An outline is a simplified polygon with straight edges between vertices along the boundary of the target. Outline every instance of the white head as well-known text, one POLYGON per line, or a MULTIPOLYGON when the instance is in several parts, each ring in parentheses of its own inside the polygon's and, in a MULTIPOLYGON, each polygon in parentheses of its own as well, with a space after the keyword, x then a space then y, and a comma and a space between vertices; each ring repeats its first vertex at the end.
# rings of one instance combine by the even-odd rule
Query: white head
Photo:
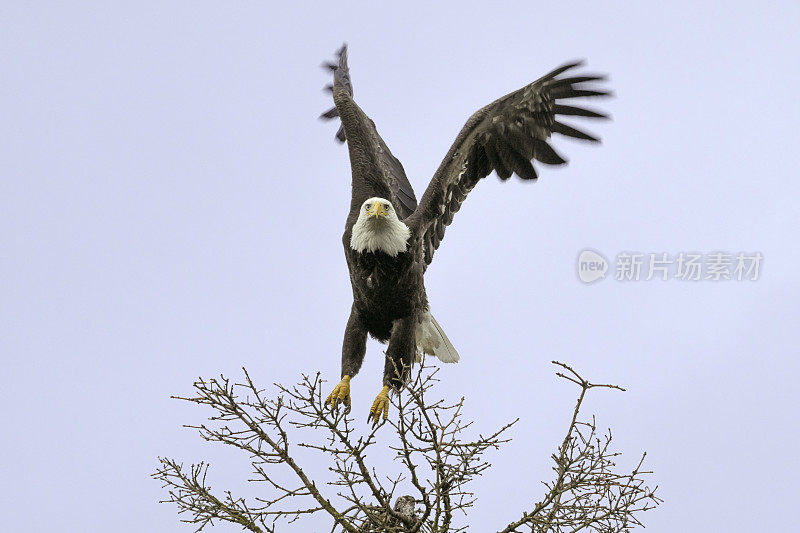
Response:
POLYGON ((410 234, 410 230, 398 217, 393 205, 387 200, 376 196, 367 200, 362 204, 357 221, 353 225, 350 244, 351 248, 359 252, 367 252, 383 251, 394 258, 398 253, 406 251, 410 234))

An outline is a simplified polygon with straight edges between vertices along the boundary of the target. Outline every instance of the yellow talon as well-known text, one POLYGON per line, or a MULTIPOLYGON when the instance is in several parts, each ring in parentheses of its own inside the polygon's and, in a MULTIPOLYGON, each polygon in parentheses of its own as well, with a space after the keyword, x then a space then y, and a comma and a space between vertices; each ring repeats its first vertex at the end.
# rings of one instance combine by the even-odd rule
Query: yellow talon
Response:
POLYGON ((350 381, 351 377, 348 375, 344 375, 340 382, 336 386, 327 398, 325 403, 330 404, 332 409, 336 409, 339 401, 341 401, 346 406, 348 413, 351 405, 350 390, 350 381))
POLYGON ((389 399, 389 386, 384 386, 383 388, 374 401, 368 417, 368 422, 372 419, 373 423, 377 425, 382 412, 384 420, 388 419, 388 414, 390 402, 389 399))

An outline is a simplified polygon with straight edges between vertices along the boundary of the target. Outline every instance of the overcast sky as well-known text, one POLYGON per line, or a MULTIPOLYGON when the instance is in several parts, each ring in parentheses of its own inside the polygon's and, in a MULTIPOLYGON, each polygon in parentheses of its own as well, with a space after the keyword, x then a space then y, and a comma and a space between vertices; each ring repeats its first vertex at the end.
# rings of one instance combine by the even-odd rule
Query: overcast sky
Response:
MULTIPOLYGON (((616 98, 599 103, 615 120, 586 127, 604 138, 600 147, 557 138, 553 145, 571 160, 567 168, 542 168, 537 184, 483 180, 459 212, 426 276, 432 310, 461 354, 461 362, 442 369, 441 395, 467 399, 466 413, 489 431, 518 416, 511 443, 490 458, 495 466, 472 486, 479 499, 470 516, 473 532, 500 529, 541 497, 552 454, 566 430, 577 389, 554 376, 553 359, 569 362, 591 380, 621 384, 628 392, 592 390, 584 409, 612 429, 626 470, 644 449, 665 504, 643 518, 651 531, 786 531, 796 522, 798 414, 798 192, 798 82, 800 5, 796 2, 632 2, 404 3, 389 7, 341 2, 325 7, 281 6, 250 2, 96 2, 64 3, 5 1, 0 9, 0 326, 2 420, 0 506, 4 531, 187 531, 150 475, 160 454, 191 462, 211 458, 213 487, 237 489, 248 474, 246 460, 208 445, 180 424, 201 422, 207 411, 168 398, 189 392, 194 378, 222 373, 237 377, 243 364, 260 384, 295 382, 302 372, 321 371, 330 382, 338 379, 342 336, 352 298, 340 239, 349 203, 350 172, 346 149, 332 141, 336 126, 316 121, 332 102, 320 88, 331 79, 318 65, 346 40, 356 98, 400 160, 419 196, 469 114, 569 59, 588 58, 589 70, 609 73, 616 98), (619 253, 762 253, 757 281, 616 281, 614 264, 619 253), (587 286, 577 278, 576 257, 586 247, 604 254, 611 266, 606 278, 587 286)), ((355 412, 362 421, 381 384, 382 354, 371 340, 364 366, 351 387, 355 412)), ((295 531, 329 531, 326 519, 295 531)), ((308 472, 325 468, 312 460, 308 472)))

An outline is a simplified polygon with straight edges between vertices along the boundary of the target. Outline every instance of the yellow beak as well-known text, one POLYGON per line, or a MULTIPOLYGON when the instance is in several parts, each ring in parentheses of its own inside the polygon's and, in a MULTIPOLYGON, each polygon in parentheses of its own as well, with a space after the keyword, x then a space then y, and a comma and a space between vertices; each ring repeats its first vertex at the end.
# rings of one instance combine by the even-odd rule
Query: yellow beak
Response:
POLYGON ((385 217, 389 214, 384 208, 382 202, 373 203, 371 208, 368 212, 369 215, 374 215, 376 218, 385 217))

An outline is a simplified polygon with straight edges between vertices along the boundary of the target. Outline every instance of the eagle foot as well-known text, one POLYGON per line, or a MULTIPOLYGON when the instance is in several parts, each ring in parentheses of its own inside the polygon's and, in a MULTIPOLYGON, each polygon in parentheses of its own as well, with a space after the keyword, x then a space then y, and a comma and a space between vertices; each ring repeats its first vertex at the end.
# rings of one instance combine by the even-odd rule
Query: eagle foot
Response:
POLYGON ((350 375, 345 375, 328 396, 325 403, 326 405, 330 404, 331 409, 334 410, 338 409, 339 402, 342 402, 345 406, 345 414, 349 413, 351 408, 350 385, 350 375))
POLYGON ((382 414, 382 420, 385 421, 388 419, 388 414, 390 402, 389 399, 389 386, 384 386, 380 393, 377 396, 374 401, 367 419, 367 423, 372 422, 373 427, 376 427, 381 421, 381 412, 382 414))

